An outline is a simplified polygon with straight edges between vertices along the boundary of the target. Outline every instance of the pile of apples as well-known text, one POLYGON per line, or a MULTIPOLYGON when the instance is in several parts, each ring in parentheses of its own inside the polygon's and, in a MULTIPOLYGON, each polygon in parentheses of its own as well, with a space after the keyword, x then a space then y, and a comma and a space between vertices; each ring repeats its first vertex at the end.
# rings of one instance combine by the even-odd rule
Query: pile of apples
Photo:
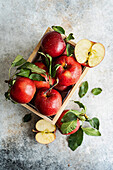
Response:
POLYGON ((15 82, 10 91, 10 95, 13 100, 19 103, 29 103, 34 97, 34 104, 39 111, 43 114, 47 116, 51 116, 56 114, 62 104, 62 98, 60 92, 66 90, 68 86, 73 85, 77 82, 80 77, 82 73, 82 65, 88 67, 93 67, 100 63, 104 57, 105 51, 104 47, 101 43, 97 43, 90 41, 86 39, 80 40, 76 45, 73 53, 69 56, 67 56, 67 50, 68 50, 66 46, 67 45, 69 40, 74 38, 73 37, 69 38, 72 33, 68 36, 68 39, 63 39, 59 31, 61 27, 56 26, 56 28, 54 25, 54 31, 49 32, 44 35, 41 41, 41 48, 42 52, 46 55, 46 54, 53 59, 52 66, 58 66, 56 70, 56 74, 54 78, 50 75, 49 75, 47 66, 45 65, 45 60, 41 60, 44 61, 44 62, 38 62, 34 63, 36 66, 46 71, 46 75, 42 74, 40 75, 44 77, 44 81, 40 81, 32 80, 26 77, 17 77, 15 82), (56 80, 58 80, 57 84, 56 80), (53 86, 53 88, 50 87, 53 86))
MULTIPOLYGON (((42 60, 34 63, 37 67, 44 71, 45 72, 37 75, 41 76, 42 80, 29 79, 31 78, 22 76, 17 76, 15 81, 13 85, 11 87, 9 91, 11 99, 16 102, 24 104, 32 101, 36 108, 44 115, 48 116, 52 116, 56 114, 60 108, 62 104, 62 99, 61 92, 65 91, 70 86, 75 84, 79 79, 82 73, 83 66, 88 67, 93 67, 99 64, 103 59, 105 54, 105 50, 104 46, 100 43, 93 42, 89 40, 85 39, 80 40, 76 45, 75 47, 69 45, 69 41, 74 38, 72 33, 70 33, 68 37, 63 38, 62 34, 66 35, 65 34, 65 32, 63 28, 58 26, 53 26, 54 31, 49 32, 44 35, 41 41, 41 48, 40 46, 41 51, 39 53, 41 54, 42 60), (46 62, 49 61, 49 64, 46 62), (53 73, 53 69, 54 67, 54 71, 53 73)), ((78 120, 78 124, 75 131, 73 132, 77 131, 80 125, 78 120)), ((37 133, 38 136, 42 135, 42 133, 37 133)), ((64 111, 62 115, 63 115, 67 112, 64 111)), ((61 126, 61 123, 59 123, 59 126, 61 126)), ((51 135, 55 137, 52 133, 51 135)), ((60 117, 59 121, 62 118, 60 117)))

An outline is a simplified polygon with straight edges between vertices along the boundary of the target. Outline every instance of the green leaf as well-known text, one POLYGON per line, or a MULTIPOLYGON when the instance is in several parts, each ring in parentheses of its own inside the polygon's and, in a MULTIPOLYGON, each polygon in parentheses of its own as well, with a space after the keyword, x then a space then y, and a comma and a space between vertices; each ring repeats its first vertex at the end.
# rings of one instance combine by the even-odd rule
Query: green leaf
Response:
POLYGON ((8 90, 6 93, 5 91, 5 95, 4 93, 6 100, 10 100, 10 92, 8 90))
POLYGON ((18 55, 12 63, 11 66, 13 67, 18 66, 26 62, 25 58, 24 60, 23 57, 20 55, 18 55))
POLYGON ((45 55, 49 58, 50 62, 49 63, 49 74, 51 77, 52 72, 51 74, 52 64, 52 57, 48 54, 45 55))
POLYGON ((56 76, 56 72, 61 65, 59 64, 57 64, 53 67, 52 72, 52 77, 55 77, 56 76))
POLYGON ((65 114, 61 120, 61 122, 66 123, 64 122, 69 122, 75 120, 77 120, 77 117, 71 110, 69 111, 65 114))
POLYGON ((68 44, 67 43, 66 48, 67 56, 72 56, 74 52, 74 47, 72 45, 68 44))
POLYGON ((90 125, 98 130, 99 130, 99 124, 100 126, 99 119, 95 117, 89 120, 90 125))
POLYGON ((40 68, 34 64, 29 62, 27 62, 21 66, 17 68, 17 70, 24 69, 30 69, 32 73, 33 72, 40 74, 45 74, 47 72, 45 70, 40 68))
POLYGON ((73 33, 70 33, 66 39, 65 39, 67 43, 69 40, 75 39, 74 38, 73 33))
POLYGON ((81 109, 82 107, 85 111, 85 107, 81 102, 77 101, 74 101, 74 103, 78 104, 81 109))
POLYGON ((101 136, 101 133, 96 129, 88 127, 84 128, 82 126, 82 130, 88 135, 93 136, 101 136))
POLYGON ((26 114, 23 118, 23 122, 28 122, 32 119, 31 112, 30 114, 26 114))
POLYGON ((81 98, 87 93, 88 89, 88 82, 86 81, 82 83, 79 89, 79 97, 81 98))
POLYGON ((49 68, 49 61, 46 55, 42 52, 37 52, 40 54, 44 56, 45 57, 45 61, 48 68, 49 68))
POLYGON ((61 34, 65 34, 65 31, 62 27, 58 26, 52 26, 52 29, 57 32, 61 34))
POLYGON ((21 69, 19 73, 15 74, 18 76, 29 77, 30 71, 29 69, 21 69))
POLYGON ((91 90, 91 94, 92 93, 95 95, 97 95, 101 93, 102 91, 102 89, 100 88, 95 88, 91 90))
POLYGON ((70 122, 66 122, 61 125, 61 130, 63 134, 66 134, 72 131, 76 128, 77 124, 77 120, 74 120, 70 122))
POLYGON ((16 81, 15 79, 11 79, 8 84, 10 88, 12 86, 13 86, 16 81))
POLYGON ((39 74, 31 74, 29 77, 30 79, 38 81, 45 81, 45 78, 39 74))
POLYGON ((73 134, 70 135, 68 141, 68 145, 72 151, 76 150, 82 143, 83 139, 83 131, 80 127, 79 130, 73 134))
POLYGON ((72 111, 73 115, 74 113, 76 117, 82 121, 85 121, 86 119, 82 112, 80 112, 76 110, 70 110, 71 113, 72 111))

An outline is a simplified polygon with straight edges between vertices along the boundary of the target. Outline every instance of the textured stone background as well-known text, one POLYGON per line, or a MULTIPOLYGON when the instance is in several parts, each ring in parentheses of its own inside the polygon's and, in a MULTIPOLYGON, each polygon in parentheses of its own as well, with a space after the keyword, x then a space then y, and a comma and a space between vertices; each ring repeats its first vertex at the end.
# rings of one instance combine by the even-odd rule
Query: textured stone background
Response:
MULTIPOLYGON (((8 169, 9 170, 30 170, 28 169, 37 170, 79 170, 113 170, 113 96, 113 45, 113 1, 111 0, 56 0, 25 0, 21 1, 17 0, 0 0, 0 78, 0 151, 0 170, 8 169), (27 59, 37 44, 47 27, 53 25, 60 25, 65 28, 67 33, 73 32, 75 37, 75 42, 83 38, 87 38, 96 41, 102 42, 106 49, 106 54, 105 58, 101 64, 93 69, 90 70, 85 78, 83 79, 89 81, 89 90, 87 94, 83 99, 79 99, 77 90, 71 98, 82 101, 87 107, 87 113, 90 117, 97 116, 100 120, 100 130, 103 136, 99 137, 91 137, 84 135, 84 140, 82 146, 80 147, 74 152, 69 149, 67 145, 66 137, 61 135, 57 130, 56 139, 54 142, 47 146, 39 144, 34 140, 34 135, 31 130, 38 119, 39 118, 32 113, 33 119, 28 123, 23 123, 22 118, 25 114, 30 112, 21 106, 12 104, 11 102, 6 102, 4 98, 4 93, 7 89, 7 85, 4 84, 4 80, 8 78, 8 72, 9 66, 18 53, 22 55, 27 59), (99 96, 93 96, 90 92, 93 87, 101 87, 103 91, 99 96)), ((77 108, 70 100, 67 108, 77 108)))

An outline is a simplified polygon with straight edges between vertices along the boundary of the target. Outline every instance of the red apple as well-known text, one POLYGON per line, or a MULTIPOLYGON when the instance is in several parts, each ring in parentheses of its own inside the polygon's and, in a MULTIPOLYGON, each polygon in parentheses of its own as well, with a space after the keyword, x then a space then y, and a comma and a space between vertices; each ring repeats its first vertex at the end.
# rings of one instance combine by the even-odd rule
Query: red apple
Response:
MULTIPOLYGON (((48 79, 46 75, 41 74, 45 79, 47 81, 39 81, 33 80, 35 84, 37 89, 39 89, 45 87, 50 88, 50 85, 48 79)), ((47 67, 41 62, 37 62, 33 64, 35 64, 35 65, 42 69, 46 70, 46 74, 47 72, 47 67)))
POLYGON ((75 48, 75 56, 77 61, 84 66, 89 67, 93 67, 99 64, 103 59, 105 54, 105 50, 104 46, 100 43, 93 42, 89 40, 85 39, 80 40, 76 45, 75 48))
POLYGON ((68 86, 63 86, 59 84, 54 87, 54 88, 59 91, 63 91, 67 89, 68 86))
POLYGON ((47 32, 49 33, 45 34, 41 41, 41 47, 43 52, 50 55, 50 56, 55 57, 59 56, 63 53, 66 48, 66 46, 65 42, 62 37, 60 33, 53 31, 51 32, 47 32))
POLYGON ((56 78, 57 76, 59 80, 59 84, 63 86, 68 86, 72 85, 76 83, 80 77, 82 72, 82 68, 80 64, 79 63, 75 61, 74 57, 70 56, 68 58, 65 54, 65 56, 61 56, 56 60, 55 64, 59 64, 61 65, 56 72, 56 78))
POLYGON ((35 105, 38 110, 43 114, 47 116, 50 116, 55 115, 60 108, 62 104, 62 98, 59 92, 54 89, 52 89, 45 94, 45 92, 49 89, 47 88, 43 88, 39 90, 36 95, 35 101, 35 105))
MULTIPOLYGON (((60 130, 62 124, 61 120, 63 117, 69 110, 64 110, 59 118, 57 122, 57 126, 59 127, 60 130)), ((76 128, 72 131, 66 134, 63 135, 69 135, 74 133, 79 129, 80 125, 79 119, 77 119, 77 124, 76 128)))
POLYGON ((24 77, 18 77, 15 83, 14 84, 11 88, 10 94, 11 98, 16 102, 25 104, 23 103, 29 103, 32 99, 33 98, 36 91, 36 88, 34 83, 31 79, 24 77))

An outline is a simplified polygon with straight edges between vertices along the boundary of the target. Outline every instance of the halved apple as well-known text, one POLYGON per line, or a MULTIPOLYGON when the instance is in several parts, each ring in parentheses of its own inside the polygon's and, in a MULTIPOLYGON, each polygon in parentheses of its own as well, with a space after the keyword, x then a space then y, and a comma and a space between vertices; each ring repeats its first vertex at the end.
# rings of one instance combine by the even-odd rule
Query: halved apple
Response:
POLYGON ((38 131, 50 132, 54 132, 56 130, 56 126, 47 121, 43 119, 42 119, 38 121, 35 126, 38 131))
POLYGON ((104 46, 100 43, 96 43, 86 39, 83 39, 81 40, 76 44, 75 49, 75 56, 77 61, 81 64, 85 66, 93 67, 99 64, 103 59, 105 54, 105 50, 104 46))
POLYGON ((37 132, 36 136, 35 137, 36 141, 42 144, 48 144, 54 141, 56 137, 55 133, 56 129, 56 126, 51 124, 51 123, 43 119, 39 120, 36 124, 36 126, 35 126, 37 131, 33 130, 33 132, 37 132))
POLYGON ((54 141, 56 137, 54 133, 50 133, 41 132, 37 133, 35 137, 36 141, 42 144, 48 144, 54 141))

